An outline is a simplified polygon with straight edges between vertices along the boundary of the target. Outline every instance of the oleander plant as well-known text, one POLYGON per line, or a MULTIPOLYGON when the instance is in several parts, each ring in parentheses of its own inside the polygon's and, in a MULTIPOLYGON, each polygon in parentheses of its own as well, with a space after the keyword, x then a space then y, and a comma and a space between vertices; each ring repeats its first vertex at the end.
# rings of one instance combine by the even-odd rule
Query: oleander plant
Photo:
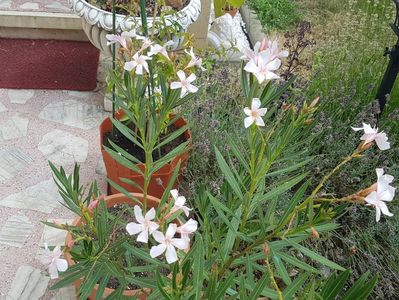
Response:
MULTIPOLYGON (((245 106, 240 108, 242 115, 241 131, 228 133, 226 149, 214 149, 217 164, 223 180, 219 193, 215 194, 205 187, 190 199, 186 199, 173 185, 182 164, 177 165, 161 199, 154 200, 149 189, 140 194, 121 193, 127 198, 122 204, 107 205, 115 196, 102 196, 95 183, 85 187, 79 183, 79 166, 68 176, 63 168, 51 167, 65 206, 77 216, 79 221, 72 224, 45 223, 50 226, 67 231, 70 237, 65 246, 60 245, 46 252, 41 261, 48 266, 51 278, 63 277, 52 288, 59 288, 73 283, 77 284, 80 299, 100 299, 104 296, 108 299, 334 299, 367 299, 378 281, 378 274, 365 273, 355 281, 351 280, 351 271, 309 248, 308 243, 337 228, 337 220, 348 205, 365 206, 375 210, 376 221, 393 216, 388 207, 394 198, 393 176, 386 174, 383 168, 376 168, 375 183, 369 186, 355 186, 350 194, 340 197, 324 192, 324 186, 346 166, 368 154, 370 148, 376 147, 381 151, 390 150, 390 144, 386 133, 366 123, 351 129, 363 132, 357 147, 330 170, 322 170, 323 175, 318 182, 313 182, 312 158, 305 149, 311 141, 306 130, 314 121, 314 115, 318 109, 319 97, 300 106, 288 101, 283 103, 279 100, 295 79, 279 84, 278 70, 288 53, 279 49, 277 42, 264 40, 242 53, 241 82, 245 106), (66 261, 62 256, 69 256, 72 260, 66 261)), ((138 77, 128 87, 127 94, 140 84, 142 74, 152 72, 146 61, 154 55, 131 51, 123 43, 141 43, 141 49, 147 44, 160 61, 157 66, 170 60, 165 47, 136 36, 134 31, 109 38, 119 42, 132 60, 125 61, 123 68, 138 77)), ((185 94, 198 91, 187 78, 184 69, 176 73, 180 81, 166 80, 162 72, 152 78, 161 85, 160 95, 174 95, 179 103, 186 101, 185 94)), ((127 167, 131 166, 132 156, 115 150, 127 167)), ((188 64, 200 65, 194 55, 188 64)), ((149 94, 157 85, 149 82, 149 94)), ((157 114, 152 110, 150 124, 157 114)), ((145 100, 150 101, 158 102, 155 96, 145 100)), ((131 76, 119 79, 129 81, 131 76)), ((123 134, 132 135, 125 130, 121 130, 123 134)), ((140 94, 144 95, 146 89, 142 88, 140 94)))

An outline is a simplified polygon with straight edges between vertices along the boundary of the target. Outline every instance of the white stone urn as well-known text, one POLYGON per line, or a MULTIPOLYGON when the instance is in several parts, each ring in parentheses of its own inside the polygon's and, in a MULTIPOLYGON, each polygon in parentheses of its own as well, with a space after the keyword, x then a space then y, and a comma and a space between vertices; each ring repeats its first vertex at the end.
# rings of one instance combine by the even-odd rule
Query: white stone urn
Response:
MULTIPOLYGON (((83 29, 91 43, 105 55, 110 56, 112 55, 111 48, 107 45, 106 34, 112 33, 112 13, 101 9, 90 4, 84 0, 69 0, 69 5, 76 14, 82 18, 83 29)), ((189 26, 198 19, 201 11, 201 0, 190 0, 189 4, 179 11, 173 14, 164 17, 165 24, 168 26, 178 25, 181 32, 185 32, 189 26)), ((116 30, 119 32, 133 29, 141 26, 141 17, 129 17, 120 14, 116 14, 116 30)), ((176 37, 174 39, 175 43, 173 48, 177 48, 183 42, 182 38, 176 37)), ((154 17, 148 17, 148 28, 152 28, 154 21, 154 17)))

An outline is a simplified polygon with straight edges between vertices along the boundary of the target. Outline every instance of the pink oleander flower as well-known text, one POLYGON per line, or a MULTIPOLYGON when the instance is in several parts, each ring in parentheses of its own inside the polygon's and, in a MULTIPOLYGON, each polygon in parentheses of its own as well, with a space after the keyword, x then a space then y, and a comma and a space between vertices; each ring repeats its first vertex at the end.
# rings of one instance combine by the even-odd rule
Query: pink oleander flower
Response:
POLYGON ((170 191, 170 193, 172 196, 174 200, 174 205, 171 210, 171 213, 173 213, 177 211, 182 210, 187 217, 188 217, 189 213, 191 209, 184 205, 186 202, 186 198, 183 196, 179 196, 178 191, 177 189, 174 189, 170 191))
POLYGON ((168 47, 174 44, 174 42, 172 41, 167 41, 164 46, 158 45, 160 44, 151 45, 151 49, 150 50, 147 54, 148 56, 152 56, 157 54, 161 54, 168 59, 170 59, 167 51, 167 47, 168 47))
POLYGON ((249 116, 244 119, 244 124, 245 128, 246 128, 250 127, 254 122, 257 126, 265 126, 265 124, 262 118, 266 113, 267 112, 267 108, 261 108, 261 103, 259 99, 255 97, 252 101, 251 108, 246 107, 244 108, 244 112, 247 116, 249 116))
POLYGON ((385 150, 390 149, 390 143, 388 142, 388 138, 385 132, 378 132, 378 128, 374 127, 373 129, 369 124, 363 123, 363 126, 358 128, 354 127, 351 128, 355 131, 359 131, 363 130, 364 132, 363 136, 359 139, 363 140, 365 145, 375 141, 375 142, 380 150, 385 150))
POLYGON ((376 210, 376 221, 379 222, 381 215, 381 213, 388 216, 393 216, 393 214, 389 212, 386 202, 390 202, 394 199, 395 193, 395 188, 389 185, 391 184, 394 178, 393 176, 386 174, 384 176, 384 170, 377 167, 376 171, 378 179, 377 182, 377 186, 376 191, 371 192, 367 197, 366 195, 365 201, 369 206, 373 206, 376 210))
POLYGON ((258 80, 259 84, 262 84, 265 80, 267 81, 281 78, 272 71, 274 71, 280 68, 281 64, 281 60, 274 57, 270 49, 269 49, 259 54, 257 61, 252 59, 248 62, 244 68, 244 70, 250 73, 253 73, 258 80))
POLYGON ((131 71, 134 69, 135 69, 135 73, 139 75, 142 75, 144 70, 148 72, 149 72, 147 60, 151 60, 151 58, 147 56, 138 54, 137 52, 136 54, 134 54, 132 61, 126 62, 124 66, 124 69, 130 72, 131 71))
POLYGON ((99 200, 94 200, 92 201, 91 201, 87 208, 88 208, 89 211, 93 211, 98 205, 99 204, 99 200))
POLYGON ((48 271, 51 279, 55 279, 59 278, 59 276, 58 272, 65 272, 68 268, 68 264, 66 260, 61 258, 60 258, 62 254, 62 251, 60 246, 56 246, 53 250, 54 251, 49 250, 46 242, 44 245, 46 253, 40 256, 39 259, 42 264, 47 266, 48 267, 48 271))
MULTIPOLYGON (((194 233, 197 230, 198 226, 198 222, 192 219, 189 219, 186 223, 182 225, 177 228, 176 232, 181 234, 181 238, 185 240, 189 246, 190 239, 190 235, 194 233)), ((185 250, 189 249, 187 248, 188 249, 183 249, 185 250)))
POLYGON ((200 68, 203 71, 207 70, 206 69, 202 67, 202 58, 197 58, 195 55, 194 51, 192 46, 189 53, 186 49, 185 52, 191 56, 191 59, 187 66, 184 68, 187 69, 196 66, 200 68))
POLYGON ((196 78, 196 76, 193 72, 190 76, 186 78, 186 74, 181 70, 180 69, 177 73, 178 78, 179 76, 180 82, 172 82, 170 88, 173 89, 179 89, 180 87, 181 91, 180 98, 182 98, 188 93, 195 93, 199 90, 198 89, 197 87, 191 84, 196 78))
POLYGON ((273 40, 275 41, 268 41, 268 45, 267 48, 270 49, 272 56, 272 57, 277 58, 279 59, 288 57, 289 53, 288 51, 284 50, 280 51, 277 40, 273 40))
POLYGON ((154 208, 151 208, 143 217, 142 208, 135 204, 134 208, 134 212, 137 223, 133 222, 127 224, 126 227, 127 232, 131 235, 138 234, 137 241, 144 243, 148 243, 148 238, 150 234, 151 234, 159 228, 159 224, 152 221, 155 217, 156 213, 154 208))
POLYGON ((155 240, 160 244, 156 246, 153 246, 150 250, 150 254, 152 258, 157 257, 164 253, 167 261, 170 264, 176 262, 178 259, 177 253, 175 248, 182 250, 186 249, 190 246, 185 239, 179 238, 174 238, 177 230, 177 225, 172 223, 173 224, 169 224, 168 228, 165 235, 161 232, 157 231, 153 232, 152 236, 153 236, 155 240))
POLYGON ((248 49, 248 48, 243 50, 243 56, 241 56, 242 61, 243 60, 248 60, 246 61, 254 60, 257 64, 259 55, 267 50, 269 50, 271 54, 273 59, 276 58, 280 59, 283 58, 288 57, 289 54, 287 50, 281 51, 279 49, 277 40, 271 41, 273 40, 268 40, 265 38, 260 42, 259 40, 254 46, 254 50, 248 49))
POLYGON ((107 45, 110 45, 115 43, 119 43, 123 48, 127 48, 127 41, 138 36, 135 29, 132 30, 127 32, 125 31, 120 34, 122 35, 112 34, 107 34, 106 37, 108 41, 107 40, 107 45))
POLYGON ((139 40, 143 40, 142 45, 139 51, 137 52, 141 52, 145 50, 151 46, 154 42, 149 39, 148 37, 142 36, 138 36, 137 39, 139 40))

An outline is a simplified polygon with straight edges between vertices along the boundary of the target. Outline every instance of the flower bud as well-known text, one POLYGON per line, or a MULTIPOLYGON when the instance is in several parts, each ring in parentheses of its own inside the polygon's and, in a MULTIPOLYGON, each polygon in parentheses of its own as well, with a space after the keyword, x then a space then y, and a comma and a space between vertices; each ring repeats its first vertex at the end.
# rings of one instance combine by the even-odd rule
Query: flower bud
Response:
POLYGON ((263 244, 262 248, 265 255, 265 256, 269 256, 270 252, 270 246, 269 248, 268 244, 264 243, 266 244, 263 244))
POLYGON ((73 240, 71 240, 67 243, 67 247, 70 248, 72 248, 74 246, 75 242, 75 240, 71 239, 73 240))
POLYGON ((317 238, 317 240, 320 236, 317 230, 312 226, 311 228, 310 226, 311 232, 311 237, 313 238, 317 238))
POLYGON ((365 142, 364 140, 363 143, 362 141, 358 147, 358 150, 362 152, 367 150, 373 146, 374 142, 366 143, 365 142))
POLYGON ((88 210, 91 211, 93 211, 97 206, 100 200, 100 199, 96 200, 95 200, 91 202, 90 203, 88 206, 88 210))
POLYGON ((320 97, 316 97, 311 103, 309 107, 309 108, 313 108, 316 107, 316 106, 318 103, 320 99, 320 97))

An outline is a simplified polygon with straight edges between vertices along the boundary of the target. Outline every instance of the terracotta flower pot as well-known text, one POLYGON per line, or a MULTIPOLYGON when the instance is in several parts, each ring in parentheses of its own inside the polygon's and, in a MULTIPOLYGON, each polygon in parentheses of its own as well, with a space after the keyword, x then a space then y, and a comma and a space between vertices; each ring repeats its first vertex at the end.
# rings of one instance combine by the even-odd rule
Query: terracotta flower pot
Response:
MULTIPOLYGON (((100 142, 101 150, 107 173, 108 178, 130 192, 135 193, 141 193, 141 190, 128 184, 122 182, 119 178, 126 178, 133 181, 140 186, 143 187, 144 183, 144 176, 122 165, 110 156, 105 150, 103 146, 105 134, 110 132, 112 129, 112 122, 110 118, 106 118, 100 126, 100 142)), ((173 159, 167 164, 153 174, 149 184, 148 193, 158 198, 161 198, 164 192, 165 188, 168 184, 173 174, 175 168, 180 159, 181 161, 180 169, 178 178, 174 184, 175 189, 178 185, 178 181, 182 179, 182 168, 184 167, 189 156, 188 152, 179 155, 173 159), (162 181, 162 186, 157 182, 160 180, 162 181)), ((178 118, 174 124, 178 129, 188 124, 183 118, 178 118)), ((188 129, 184 134, 184 136, 187 141, 191 139, 191 133, 188 129)), ((110 189, 110 194, 115 194, 121 192, 111 186, 110 189)), ((144 170, 144 164, 135 164, 142 170, 144 170)), ((118 118, 118 113, 115 117, 118 118)))
MULTIPOLYGON (((135 202, 122 194, 117 194, 105 197, 104 201, 105 201, 107 207, 109 208, 115 205, 120 204, 124 204, 133 205, 135 202)), ((127 290, 123 292, 123 296, 137 296, 141 300, 147 299, 147 295, 152 291, 149 289, 142 290, 127 290)), ((159 199, 151 196, 147 196, 147 203, 148 207, 157 207, 161 201, 159 199)), ((69 267, 75 265, 75 262, 72 258, 68 251, 64 255, 69 267)), ((94 288, 88 299, 91 300, 95 300, 99 286, 97 283, 94 288)), ((110 295, 114 290, 110 288, 105 288, 103 296, 104 298, 110 295)), ((77 218, 73 221, 72 226, 79 226, 82 222, 82 218, 77 218)), ((72 240, 72 235, 68 232, 65 243, 67 246, 72 240)), ((139 200, 143 200, 143 194, 137 193, 133 193, 131 194, 139 200)), ((79 279, 74 282, 75 287, 78 289, 82 283, 82 279, 79 279)))

